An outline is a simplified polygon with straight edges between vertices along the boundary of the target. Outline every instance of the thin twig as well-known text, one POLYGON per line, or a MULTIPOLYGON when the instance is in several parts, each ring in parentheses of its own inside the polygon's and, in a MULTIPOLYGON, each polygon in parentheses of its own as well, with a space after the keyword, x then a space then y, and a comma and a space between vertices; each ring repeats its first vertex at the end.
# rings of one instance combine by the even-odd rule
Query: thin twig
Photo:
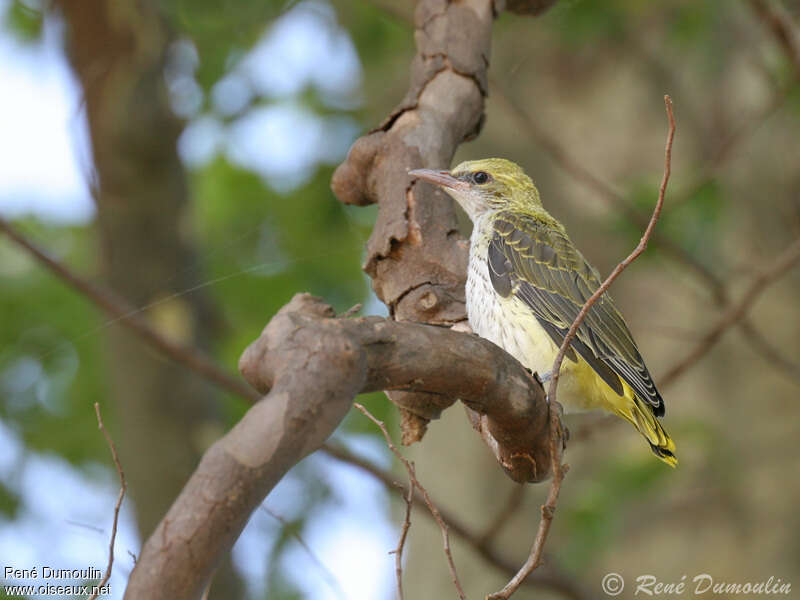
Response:
POLYGON ((119 459, 115 445, 112 438, 107 431, 103 423, 100 411, 99 404, 95 402, 94 407, 99 429, 102 431, 110 450, 114 464, 118 474, 120 482, 120 489, 114 510, 110 540, 109 545, 109 556, 105 574, 101 580, 97 585, 94 592, 88 598, 88 600, 95 600, 100 593, 100 589, 104 587, 110 578, 114 560, 114 546, 117 532, 119 515, 122 503, 127 489, 127 485, 123 469, 119 459))
MULTIPOLYGON (((577 162, 561 145, 558 141, 542 129, 510 94, 504 92, 501 85, 490 80, 498 91, 498 95, 526 129, 526 133, 537 141, 561 168, 576 180, 595 192, 608 203, 623 211, 631 222, 639 226, 646 227, 648 223, 647 217, 610 185, 577 162)), ((668 254, 694 271, 707 286, 715 298, 724 290, 724 282, 682 247, 664 235, 655 234, 650 240, 668 254)))
POLYGON ((411 513, 413 505, 414 489, 414 485, 409 485, 407 493, 402 496, 405 502, 406 506, 405 514, 397 547, 389 553, 395 555, 395 567, 397 586, 397 594, 398 600, 404 600, 402 580, 402 556, 405 544, 411 523, 411 513))
POLYGON ((297 531, 294 531, 289 522, 284 518, 265 505, 261 505, 261 510, 280 523, 299 544, 305 551, 321 572, 326 582, 337 597, 345 599, 346 595, 335 576, 316 555, 311 548, 297 531))
POLYGON ((693 182, 684 188, 678 196, 672 198, 668 212, 672 212, 695 197, 703 188, 713 182, 715 175, 737 148, 756 133, 765 123, 772 116, 785 104, 792 90, 792 85, 787 85, 774 92, 770 100, 748 117, 744 117, 736 128, 723 138, 716 146, 715 150, 693 182))
POLYGON ((739 330, 749 342, 748 346, 768 362, 767 363, 774 367, 778 367, 778 371, 786 376, 796 383, 800 383, 800 366, 787 358, 772 346, 760 331, 756 330, 745 317, 739 324, 739 330))
POLYGON ((211 588, 213 581, 213 574, 211 578, 210 576, 208 583, 205 586, 200 600, 208 600, 210 593, 211 588))
POLYGON ((65 522, 66 524, 75 526, 81 528, 87 529, 102 535, 106 532, 103 528, 88 524, 78 522, 70 519, 66 519, 65 522))
POLYGON ((662 385, 665 387, 673 383, 701 358, 708 353, 727 330, 746 316, 749 310, 758 298, 770 284, 776 281, 800 260, 800 238, 788 246, 770 266, 762 271, 752 282, 738 303, 732 305, 715 324, 709 330, 691 351, 669 369, 661 379, 662 385))
MULTIPOLYGON (((109 291, 87 281, 64 264, 51 257, 0 218, 0 228, 20 247, 74 290, 124 326, 138 327, 142 324, 131 325, 129 319, 139 311, 109 291)), ((148 330, 143 339, 168 358, 184 366, 215 385, 251 403, 259 400, 261 396, 253 389, 243 384, 212 362, 212 368, 199 368, 207 358, 192 348, 177 346, 144 323, 148 330)), ((480 545, 479 536, 452 514, 442 510, 441 514, 451 530, 471 547, 488 563, 505 573, 513 573, 515 568, 512 562, 487 545, 480 545)), ((368 461, 364 460, 341 447, 327 443, 319 450, 335 459, 355 467, 377 479, 391 492, 396 493, 392 475, 368 461)), ((528 582, 534 585, 539 585, 558 590, 574 600, 582 600, 587 596, 571 578, 555 572, 547 572, 528 582)), ((413 503, 425 507, 425 500, 416 489, 413 503)))
MULTIPOLYGON (((502 555, 490 544, 484 544, 481 537, 456 516, 442 508, 440 514, 448 526, 448 530, 455 534, 489 564, 505 574, 512 575, 516 572, 517 568, 510 558, 502 555)), ((540 570, 525 580, 525 584, 547 587, 557 591, 574 600, 585 600, 590 597, 575 581, 573 577, 561 573, 550 564, 546 572, 540 570)), ((337 444, 329 444, 321 451, 334 459, 343 461, 371 475, 383 484, 386 490, 397 492, 397 486, 393 475, 337 444)), ((412 500, 415 506, 422 508, 428 508, 420 492, 415 489, 412 500)), ((429 510, 425 510, 423 514, 433 518, 429 510)))
POLYGON ((339 316, 339 318, 346 319, 355 316, 359 312, 360 312, 363 307, 363 303, 357 303, 350 308, 339 316))
POLYGON ((800 41, 790 16, 779 3, 765 0, 750 0, 751 7, 767 25, 793 67, 798 78, 800 78, 800 41))
POLYGON ((259 399, 260 395, 246 384, 227 373, 213 362, 210 358, 194 348, 177 344, 156 332, 141 315, 141 311, 109 290, 100 287, 79 276, 60 262, 51 257, 21 234, 6 221, 0 217, 0 229, 15 243, 37 259, 37 261, 99 307, 107 314, 150 344, 177 362, 202 375, 207 379, 236 394, 253 402, 259 399))
MULTIPOLYGON (((599 177, 584 167, 569 154, 558 141, 540 127, 514 98, 495 79, 490 79, 497 95, 527 131, 528 136, 534 139, 560 167, 577 181, 625 213, 631 222, 644 226, 645 216, 625 199, 623 195, 599 177)), ((740 126, 722 140, 696 180, 685 188, 680 196, 672 198, 669 210, 673 210, 679 205, 687 201, 712 180, 713 174, 731 154, 733 150, 756 132, 766 120, 785 104, 792 86, 785 86, 753 116, 743 120, 740 126)), ((655 232, 650 241, 658 246, 675 260, 682 263, 694 271, 707 286, 716 304, 725 309, 730 303, 725 282, 679 245, 666 236, 655 232)), ((796 381, 799 377, 798 366, 786 360, 773 360, 781 354, 766 341, 747 317, 737 324, 747 337, 758 338, 751 349, 763 355, 770 365, 796 381)))
POLYGON ((491 544, 492 540, 497 536, 509 520, 519 508, 521 506, 527 486, 523 484, 515 484, 509 494, 503 507, 495 516, 487 527, 485 531, 480 537, 480 543, 483 545, 491 544))
POLYGON ((374 417, 364 406, 357 402, 352 405, 363 413, 370 420, 379 427, 386 441, 387 445, 392 452, 404 466, 409 475, 410 485, 416 488, 422 495, 428 508, 439 526, 442 533, 444 552, 454 585, 461 600, 465 600, 465 596, 457 574, 451 551, 449 538, 448 527, 435 504, 431 500, 427 491, 421 484, 416 477, 414 465, 403 456, 394 444, 383 422, 374 417))
POLYGON ((670 97, 665 95, 664 100, 669 123, 665 152, 664 172, 659 190, 658 199, 647 227, 638 245, 612 272, 595 292, 585 303, 566 334, 552 366, 548 395, 550 406, 550 437, 553 477, 545 504, 544 504, 538 530, 528 559, 524 565, 502 590, 488 596, 487 600, 506 600, 514 593, 529 574, 539 566, 556 507, 561 485, 566 469, 562 468, 560 453, 562 436, 556 401, 560 369, 567 350, 590 309, 607 290, 614 281, 646 248, 662 210, 667 185, 671 171, 671 155, 675 129, 675 121, 670 97))

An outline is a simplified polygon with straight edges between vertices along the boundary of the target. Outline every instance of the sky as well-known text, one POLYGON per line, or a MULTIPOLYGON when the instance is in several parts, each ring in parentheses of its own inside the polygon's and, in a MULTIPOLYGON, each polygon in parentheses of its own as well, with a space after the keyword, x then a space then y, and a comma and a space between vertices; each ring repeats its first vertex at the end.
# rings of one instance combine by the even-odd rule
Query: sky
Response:
MULTIPOLYGON (((334 10, 323 2, 301 2, 269 26, 252 51, 212 90, 212 113, 200 113, 200 90, 192 76, 198 58, 190 43, 179 42, 173 50, 177 66, 167 78, 175 111, 190 121, 179 143, 180 155, 189 168, 201 167, 220 153, 236 164, 257 173, 274 189, 288 191, 300 184, 316 164, 340 162, 359 129, 354 120, 338 116, 319 117, 300 105, 294 98, 308 84, 315 86, 330 107, 355 107, 360 101, 361 66, 349 35, 337 25, 334 10), (270 97, 273 103, 237 115, 255 94, 270 97)), ((95 213, 90 193, 92 167, 87 128, 78 84, 70 71, 63 52, 60 24, 47 20, 41 42, 23 43, 0 29, 0 215, 10 218, 28 214, 53 223, 78 224, 89 222, 95 213)), ((117 474, 98 464, 79 471, 60 458, 28 451, 14 432, 0 422, 0 481, 20 495, 23 507, 14 522, 0 522, 0 559, 20 568, 41 565, 76 568, 105 565, 111 520, 118 490, 117 474)), ((397 531, 388 519, 386 491, 368 477, 327 457, 310 456, 307 466, 322 475, 333 490, 333 498, 311 517, 302 537, 315 556, 293 541, 280 566, 309 598, 325 600, 389 598, 393 586, 394 558, 387 553, 396 545, 397 531)), ((234 560, 254 594, 261 592, 267 571, 266 552, 280 525, 271 512, 289 519, 303 482, 290 475, 264 501, 269 510, 257 510, 233 550, 234 560)), ((141 547, 129 499, 121 512, 111 598, 121 598, 125 580, 141 547)), ((380 463, 387 461, 385 450, 371 438, 347 438, 352 449, 380 463)), ((19 385, 35 365, 20 365, 15 376, 19 385)), ((1 15, 10 0, 0 0, 1 15)))
MULTIPOLYGON (((61 46, 59 26, 49 21, 45 27, 42 43, 21 43, 6 32, 0 31, 0 214, 11 216, 34 214, 44 219, 60 222, 86 222, 94 212, 87 182, 90 167, 87 132, 76 81, 69 70, 61 46)), ((0 0, 0 15, 4 13, 9 0, 0 0)))

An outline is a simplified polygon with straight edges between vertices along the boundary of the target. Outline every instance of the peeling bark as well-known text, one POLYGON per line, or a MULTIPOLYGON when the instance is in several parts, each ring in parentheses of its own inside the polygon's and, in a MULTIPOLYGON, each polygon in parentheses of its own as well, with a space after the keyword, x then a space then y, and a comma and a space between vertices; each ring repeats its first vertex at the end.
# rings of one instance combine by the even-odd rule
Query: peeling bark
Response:
POLYGON ((460 398, 481 416, 479 425, 493 436, 495 453, 508 474, 517 481, 540 481, 548 475, 550 465, 547 405, 543 389, 515 359, 498 347, 476 336, 421 324, 396 322, 376 317, 336 319, 330 306, 302 293, 280 311, 240 359, 240 370, 253 387, 266 394, 227 435, 208 450, 194 474, 145 546, 128 583, 125 598, 178 599, 198 598, 222 557, 228 552, 256 507, 292 466, 322 445, 344 417, 357 393, 386 389, 405 390, 460 398))
POLYGON ((441 192, 410 181, 407 171, 417 167, 448 167, 458 144, 477 135, 483 123, 492 22, 499 8, 490 0, 421 0, 415 15, 417 48, 408 95, 380 126, 356 142, 332 178, 332 189, 342 203, 357 205, 379 204, 377 221, 368 243, 364 267, 378 296, 388 305, 392 318, 335 319, 329 306, 302 294, 283 308, 241 358, 240 369, 251 384, 265 395, 226 436, 208 450, 193 476, 147 543, 131 576, 125 598, 198 598, 221 558, 237 538, 254 509, 291 466, 322 445, 347 412, 356 393, 385 389, 402 408, 405 440, 420 439, 428 421, 460 398, 469 408, 470 419, 509 476, 517 482, 539 482, 550 475, 549 413, 543 389, 515 359, 487 340, 440 325, 463 327, 466 317, 464 291, 469 243, 458 232, 453 201, 441 192))
MULTIPOLYGON (((416 6, 415 19, 417 52, 411 66, 410 87, 404 99, 375 130, 355 142, 345 162, 333 174, 332 189, 341 203, 358 205, 379 204, 378 218, 367 245, 364 269, 371 278, 374 290, 396 320, 451 325, 467 320, 464 291, 469 242, 458 232, 454 202, 440 190, 411 181, 407 173, 414 168, 448 168, 458 145, 478 135, 484 120, 484 105, 487 94, 492 22, 502 6, 489 0, 450 2, 446 0, 423 0, 416 6)), ((387 391, 387 395, 400 409, 404 445, 422 439, 429 420, 438 418, 443 408, 453 403, 444 399, 387 391)), ((509 2, 509 7, 519 14, 539 14, 555 0, 523 1, 509 2)))

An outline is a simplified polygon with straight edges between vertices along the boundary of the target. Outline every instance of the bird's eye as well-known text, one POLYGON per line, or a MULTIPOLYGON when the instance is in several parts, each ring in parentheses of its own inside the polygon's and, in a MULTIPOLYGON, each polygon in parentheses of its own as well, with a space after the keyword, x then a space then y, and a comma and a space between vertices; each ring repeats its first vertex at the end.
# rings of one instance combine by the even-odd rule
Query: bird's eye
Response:
POLYGON ((472 177, 473 182, 479 185, 485 184, 489 182, 491 178, 489 174, 483 171, 478 171, 473 174, 472 177))

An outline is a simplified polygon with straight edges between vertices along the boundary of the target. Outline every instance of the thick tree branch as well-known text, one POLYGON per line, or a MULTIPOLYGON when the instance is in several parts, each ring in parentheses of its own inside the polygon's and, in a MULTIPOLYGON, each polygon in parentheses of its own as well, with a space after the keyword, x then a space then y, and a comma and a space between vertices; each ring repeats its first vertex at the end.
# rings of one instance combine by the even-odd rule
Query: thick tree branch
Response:
MULTIPOLYGON (((464 289, 469 243, 459 234, 453 202, 442 192, 410 182, 408 170, 423 167, 448 167, 459 143, 476 136, 483 122, 493 18, 504 2, 477 0, 450 2, 446 0, 420 0, 414 16, 417 51, 412 63, 410 87, 404 99, 377 128, 354 143, 345 162, 336 169, 331 184, 336 197, 345 204, 379 204, 378 218, 367 246, 364 269, 372 279, 373 288, 396 320, 448 325, 466 320, 464 289)), ((436 395, 389 392, 390 399, 401 407, 404 444, 421 439, 428 421, 436 417, 453 401, 436 395)), ((552 2, 514 2, 515 6, 548 4, 552 2)))
MULTIPOLYGON (((251 402, 259 400, 261 395, 214 363, 195 348, 175 344, 153 329, 141 315, 142 310, 132 306, 109 291, 88 281, 45 252, 0 217, 0 229, 25 252, 112 318, 113 322, 132 330, 168 358, 193 371, 201 377, 229 392, 251 402)), ((509 575, 513 574, 516 569, 512 561, 487 544, 479 534, 473 531, 455 515, 441 507, 440 512, 451 530, 485 560, 499 570, 509 575)), ((398 491, 392 474, 357 456, 340 446, 327 443, 320 450, 335 459, 355 467, 377 479, 393 494, 398 491)), ((582 590, 568 577, 554 571, 544 572, 539 571, 525 582, 555 589, 576 600, 586 597, 582 590)), ((415 492, 412 502, 425 509, 425 501, 419 493, 415 492)))
POLYGON ((231 431, 207 451, 193 476, 143 549, 130 580, 126 598, 197 598, 221 557, 229 550, 253 511, 287 470, 309 453, 319 448, 346 414, 356 393, 385 389, 401 389, 456 396, 487 417, 488 426, 497 441, 498 459, 512 478, 535 481, 546 476, 550 462, 547 407, 542 389, 528 374, 526 370, 501 349, 482 338, 426 325, 387 321, 381 318, 335 319, 331 308, 306 295, 298 295, 276 315, 261 335, 244 353, 239 366, 248 381, 267 396, 255 405, 231 431))
MULTIPOLYGON (((315 330, 320 337, 326 334, 345 336, 365 351, 367 373, 365 383, 358 393, 386 390, 397 390, 429 393, 457 398, 486 418, 488 428, 497 442, 493 449, 498 460, 511 478, 520 482, 532 482, 544 480, 549 473, 549 451, 541 436, 547 427, 547 410, 542 388, 517 361, 497 346, 479 337, 441 328, 412 323, 400 323, 377 317, 350 319, 302 319, 302 315, 294 318, 298 329, 315 330)), ((277 377, 272 358, 277 341, 267 328, 264 334, 247 349, 240 360, 240 369, 247 380, 261 393, 269 391, 277 377)), ((288 312, 305 296, 298 296, 284 310, 288 312)))

